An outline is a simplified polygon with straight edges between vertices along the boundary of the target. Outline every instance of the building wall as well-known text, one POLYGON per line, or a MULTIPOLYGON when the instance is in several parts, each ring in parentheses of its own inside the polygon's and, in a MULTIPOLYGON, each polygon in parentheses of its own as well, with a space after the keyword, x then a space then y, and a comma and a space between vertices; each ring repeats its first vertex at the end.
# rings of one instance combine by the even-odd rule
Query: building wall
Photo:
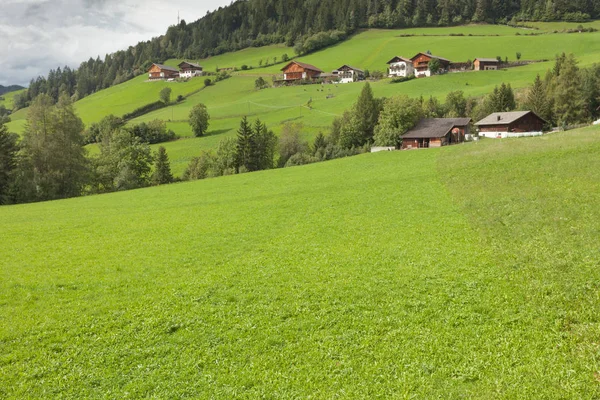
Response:
POLYGON ((489 62, 484 62, 477 60, 475 60, 474 64, 474 68, 476 71, 487 70, 496 70, 498 69, 498 65, 497 63, 489 62))
POLYGON ((389 63, 388 74, 391 77, 406 77, 414 74, 414 68, 412 64, 404 62, 389 63))
POLYGON ((504 124, 504 125, 499 124, 497 125, 483 126, 479 128, 479 135, 486 137, 511 137, 534 136, 541 135, 543 130, 544 122, 533 114, 529 114, 508 125, 504 124))
POLYGON ((179 76, 182 78, 191 78, 197 76, 201 76, 203 75, 203 71, 199 70, 194 70, 188 69, 190 70, 184 70, 180 71, 179 76))

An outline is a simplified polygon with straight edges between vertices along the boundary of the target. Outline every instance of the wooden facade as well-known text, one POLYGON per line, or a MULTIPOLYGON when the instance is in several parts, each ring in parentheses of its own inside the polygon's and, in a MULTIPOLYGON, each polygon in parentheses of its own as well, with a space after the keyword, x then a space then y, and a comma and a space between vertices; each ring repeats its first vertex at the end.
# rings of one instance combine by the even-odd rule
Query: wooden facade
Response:
POLYGON ((449 60, 429 54, 423 53, 419 53, 411 59, 417 77, 422 76, 430 76, 429 66, 429 62, 435 58, 440 62, 441 70, 444 71, 448 71, 451 63, 449 60))
POLYGON ((476 124, 478 126, 480 136, 493 137, 515 137, 541 134, 546 123, 544 120, 531 111, 519 112, 497 113, 492 114, 476 124))
POLYGON ((149 76, 149 79, 164 79, 179 78, 179 72, 177 69, 158 64, 153 64, 148 72, 149 76))
POLYGON ((491 70, 497 70, 500 64, 498 60, 496 59, 476 58, 473 63, 475 72, 476 71, 491 70))
POLYGON ((179 69, 179 73, 180 77, 184 78, 188 78, 196 76, 201 76, 203 73, 203 67, 197 64, 192 63, 184 61, 178 65, 179 69))
POLYGON ((464 142, 466 137, 469 133, 469 129, 471 120, 468 118, 428 118, 422 120, 412 129, 402 136, 402 149, 412 149, 438 147, 464 142))
POLYGON ((282 69, 284 76, 284 81, 305 80, 311 80, 316 79, 324 72, 318 68, 308 64, 293 61, 288 64, 282 69))

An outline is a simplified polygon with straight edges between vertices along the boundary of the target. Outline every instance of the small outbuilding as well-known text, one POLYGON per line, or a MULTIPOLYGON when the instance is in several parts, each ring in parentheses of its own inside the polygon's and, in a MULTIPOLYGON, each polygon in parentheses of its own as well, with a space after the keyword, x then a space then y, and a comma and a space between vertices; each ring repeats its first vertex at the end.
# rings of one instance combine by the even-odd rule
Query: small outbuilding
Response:
POLYGON ((171 79, 179 77, 179 69, 160 64, 154 63, 151 67, 148 72, 149 76, 149 79, 153 80, 162 79, 171 79))
POLYGON ((183 61, 178 65, 179 69, 179 76, 182 78, 190 78, 203 75, 203 67, 197 64, 185 61, 183 61))
POLYGON ((312 65, 296 61, 291 61, 282 69, 284 76, 284 81, 309 80, 318 79, 320 75, 324 73, 322 70, 312 65))
POLYGON ((365 80, 365 73, 363 70, 347 65, 343 65, 343 66, 332 72, 338 79, 340 83, 349 83, 353 82, 365 80))
POLYGON ((478 128, 480 136, 491 138, 524 137, 527 136, 538 136, 542 135, 544 126, 547 122, 531 111, 517 111, 513 112, 507 112, 493 113, 475 124, 478 128))
POLYGON ((404 58, 399 56, 396 56, 387 62, 388 66, 388 77, 407 77, 415 74, 415 70, 414 69, 413 62, 409 59, 404 58))
POLYGON ((498 70, 500 63, 497 59, 491 58, 476 58, 473 63, 475 72, 476 71, 491 70, 498 70))
POLYGON ((402 149, 411 149, 435 147, 439 147, 453 144, 465 142, 465 135, 469 135, 469 130, 470 118, 428 118, 422 120, 412 129, 402 135, 402 149))

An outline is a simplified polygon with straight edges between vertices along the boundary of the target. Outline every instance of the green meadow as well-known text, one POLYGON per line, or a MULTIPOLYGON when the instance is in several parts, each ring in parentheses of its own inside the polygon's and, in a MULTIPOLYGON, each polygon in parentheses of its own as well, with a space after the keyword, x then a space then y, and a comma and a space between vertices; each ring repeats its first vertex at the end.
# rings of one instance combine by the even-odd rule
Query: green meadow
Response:
POLYGON ((599 398, 600 258, 597 241, 600 228, 600 128, 593 127, 536 138, 483 141, 439 149, 369 154, 317 164, 61 201, 0 207, 0 397, 10 399, 35 398, 314 398, 318 399, 393 398, 497 399, 534 398, 599 398))
POLYGON ((19 91, 15 91, 7 93, 6 93, 0 96, 0 97, 4 99, 0 99, 0 105, 4 105, 7 109, 11 110, 13 107, 13 100, 15 95, 20 94, 25 90, 17 90, 19 91))
MULTIPOLYGON (((234 136, 242 116, 261 119, 278 134, 286 122, 303 123, 303 136, 309 141, 320 132, 326 133, 333 119, 351 107, 362 87, 362 83, 335 85, 270 88, 258 91, 254 87, 255 78, 262 75, 269 83, 273 75, 278 75, 284 64, 279 62, 283 53, 294 56, 294 49, 281 45, 251 48, 198 61, 209 72, 217 68, 251 66, 251 70, 234 72, 231 78, 204 89, 204 79, 197 78, 187 82, 147 82, 145 75, 94 94, 76 102, 76 109, 86 125, 95 122, 109 114, 122 115, 146 104, 156 101, 161 89, 167 86, 173 88, 172 99, 180 95, 188 96, 183 102, 139 117, 129 123, 162 119, 182 138, 177 141, 164 144, 168 152, 176 174, 180 175, 192 157, 196 156, 203 150, 213 149, 223 137, 234 136), (212 118, 207 137, 194 138, 188 122, 189 111, 197 103, 205 103, 212 118), (279 64, 258 68, 260 59, 272 61, 276 56, 279 64)), ((557 30, 556 26, 540 23, 537 36, 525 36, 532 30, 495 25, 473 25, 439 28, 421 28, 401 30, 365 30, 336 45, 297 59, 330 71, 346 63, 364 69, 384 71, 388 60, 395 55, 411 57, 418 52, 430 51, 434 54, 456 61, 472 60, 478 57, 500 57, 515 61, 517 52, 521 53, 523 60, 551 60, 521 67, 492 71, 454 73, 392 85, 388 79, 372 83, 375 96, 385 97, 404 94, 414 97, 436 97, 443 101, 449 92, 462 89, 467 96, 482 96, 492 91, 496 85, 509 81, 515 90, 528 87, 538 73, 542 75, 551 67, 554 56, 563 51, 575 53, 582 67, 596 63, 600 54, 600 33, 565 34, 542 33, 557 30)), ((23 132, 27 110, 21 110, 13 115, 9 128, 18 133, 23 132)), ((573 23, 559 23, 563 29, 572 29, 580 25, 573 23)), ((166 64, 177 65, 180 60, 169 60, 166 64)), ((595 26, 600 23, 595 21, 586 25, 595 26)))

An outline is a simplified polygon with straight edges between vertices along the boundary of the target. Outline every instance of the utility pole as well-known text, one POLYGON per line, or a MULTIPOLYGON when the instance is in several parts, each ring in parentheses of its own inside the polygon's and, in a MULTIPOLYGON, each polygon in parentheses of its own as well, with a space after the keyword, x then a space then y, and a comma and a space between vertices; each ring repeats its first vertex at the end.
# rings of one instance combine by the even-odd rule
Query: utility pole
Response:
POLYGON ((179 11, 178 9, 177 23, 178 27, 180 23, 180 16, 179 11))

